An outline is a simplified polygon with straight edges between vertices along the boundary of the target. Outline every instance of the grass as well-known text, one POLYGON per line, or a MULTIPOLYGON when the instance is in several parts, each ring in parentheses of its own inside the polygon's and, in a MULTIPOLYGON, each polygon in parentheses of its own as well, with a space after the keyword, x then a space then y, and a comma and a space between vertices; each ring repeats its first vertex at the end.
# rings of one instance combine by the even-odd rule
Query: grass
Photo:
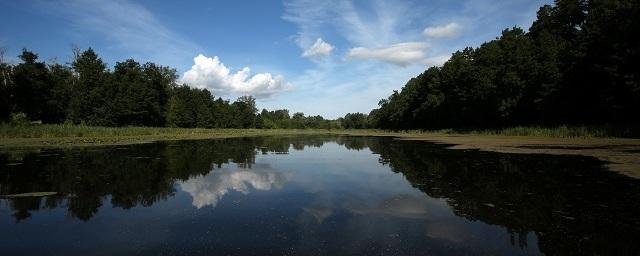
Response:
POLYGON ((0 147, 8 148, 21 147, 76 146, 131 144, 165 140, 209 139, 214 138, 236 137, 272 135, 313 134, 324 133, 328 130, 298 130, 292 129, 288 130, 280 129, 276 130, 248 129, 217 129, 183 128, 139 127, 100 127, 80 125, 52 124, 13 125, 5 124, 0 124, 0 147))
MULTIPOLYGON (((534 137, 557 138, 640 138, 640 128, 636 127, 593 126, 565 126, 551 127, 529 126, 518 126, 514 127, 495 129, 451 129, 429 130, 418 130, 398 131, 399 134, 418 135, 428 135, 432 134, 443 135, 470 135, 493 136, 517 136, 534 137)), ((372 132, 381 132, 378 130, 372 130, 372 132)))
POLYGON ((638 129, 631 128, 570 126, 550 127, 516 127, 501 129, 492 129, 462 130, 456 129, 393 131, 377 130, 331 130, 309 129, 304 130, 270 129, 209 129, 130 127, 98 127, 79 125, 63 125, 40 124, 18 125, 0 124, 0 150, 14 150, 24 148, 71 147, 82 146, 115 145, 134 144, 170 140, 186 140, 275 135, 293 135, 330 134, 360 136, 393 136, 411 140, 424 140, 453 145, 461 149, 476 149, 506 153, 574 154, 596 157, 608 163, 610 169, 625 175, 640 179, 640 139, 627 139, 631 138, 640 138, 638 129))
POLYGON ((84 137, 110 137, 133 136, 194 136, 201 135, 224 134, 228 135, 235 134, 272 133, 276 130, 244 129, 213 129, 191 128, 173 128, 151 127, 101 127, 81 125, 51 124, 38 125, 17 126, 11 125, 0 125, 0 138, 52 138, 75 137, 81 138, 84 137))
POLYGON ((124 144, 139 143, 162 140, 206 139, 213 138, 270 135, 312 134, 337 134, 367 136, 398 136, 423 137, 439 135, 501 136, 516 136, 554 138, 640 138, 640 132, 633 127, 627 128, 603 126, 599 127, 591 126, 528 127, 516 127, 500 129, 470 129, 466 130, 456 129, 429 130, 390 131, 367 129, 369 130, 331 130, 309 129, 304 130, 284 129, 218 129, 184 128, 136 127, 100 127, 81 125, 55 124, 40 124, 20 125, 0 124, 0 147, 39 146, 124 144))

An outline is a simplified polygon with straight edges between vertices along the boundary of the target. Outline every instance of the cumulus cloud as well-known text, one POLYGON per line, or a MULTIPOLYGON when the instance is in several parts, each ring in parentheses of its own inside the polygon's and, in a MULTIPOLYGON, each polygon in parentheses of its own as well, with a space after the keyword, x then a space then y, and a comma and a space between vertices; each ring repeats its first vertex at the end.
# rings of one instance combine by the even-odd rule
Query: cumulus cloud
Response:
POLYGON ((235 93, 250 94, 258 98, 264 98, 289 89, 292 86, 284 80, 283 76, 279 75, 273 75, 269 73, 261 73, 250 76, 250 69, 245 67, 234 73, 221 62, 217 56, 211 58, 200 54, 194 58, 194 64, 191 68, 183 74, 181 81, 193 87, 208 89, 219 95, 225 95, 235 93))
POLYGON ((425 37, 432 38, 451 38, 456 37, 460 34, 462 30, 462 26, 454 22, 441 26, 434 26, 428 27, 424 29, 423 34, 425 37))
POLYGON ((429 46, 425 43, 419 42, 407 42, 405 43, 400 43, 391 45, 386 47, 374 48, 359 47, 351 48, 347 54, 347 57, 353 59, 374 59, 398 65, 405 66, 424 59, 425 55, 424 50, 429 46))
POLYGON ((312 46, 303 52, 302 56, 308 58, 326 56, 330 54, 334 48, 332 45, 322 40, 322 38, 318 38, 312 46))

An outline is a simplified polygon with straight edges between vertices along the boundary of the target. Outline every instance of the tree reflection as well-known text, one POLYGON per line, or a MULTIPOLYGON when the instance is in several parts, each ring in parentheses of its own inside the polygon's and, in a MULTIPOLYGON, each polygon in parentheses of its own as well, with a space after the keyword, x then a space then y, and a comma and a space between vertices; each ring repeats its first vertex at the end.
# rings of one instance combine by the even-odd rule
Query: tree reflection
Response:
MULTIPOLYGON (((319 147, 335 138, 311 136, 273 137, 242 138, 158 143, 126 146, 23 152, 16 151, 0 154, 0 195, 6 195, 42 191, 56 191, 57 195, 45 197, 4 198, 17 221, 28 219, 33 211, 47 208, 66 207, 70 216, 82 220, 89 220, 97 214, 105 199, 110 199, 111 206, 126 209, 138 206, 148 207, 161 200, 165 200, 174 195, 176 183, 180 182, 183 186, 196 185, 199 181, 209 183, 210 187, 198 187, 202 189, 228 189, 231 185, 236 191, 245 192, 242 184, 248 184, 257 189, 266 189, 265 184, 280 187, 287 177, 272 170, 252 169, 255 163, 256 153, 286 153, 291 148, 301 151, 306 146, 319 147), (230 171, 209 173, 214 169, 222 168, 224 164, 235 164, 240 172, 230 171)), ((208 205, 216 205, 211 200, 208 205)))
POLYGON ((432 197, 445 199, 457 215, 469 219, 506 227, 511 234, 511 244, 527 247, 526 233, 534 230, 539 239, 539 249, 548 254, 604 254, 615 252, 626 254, 637 252, 640 248, 634 240, 640 235, 640 182, 632 179, 603 170, 602 163, 594 158, 567 156, 505 154, 465 150, 444 150, 442 146, 417 141, 367 140, 368 147, 375 153, 380 154, 380 162, 389 165, 393 171, 402 173, 414 186, 432 197))
MULTIPOLYGON (((64 207, 74 219, 88 220, 95 216, 105 200, 110 200, 111 206, 126 209, 139 206, 149 206, 173 196, 177 186, 192 195, 194 207, 215 206, 222 197, 230 191, 246 193, 251 189, 266 190, 283 187, 289 176, 265 166, 256 165, 256 154, 287 153, 291 150, 302 150, 306 147, 319 147, 328 142, 336 143, 352 150, 368 149, 379 156, 379 162, 390 167, 392 171, 402 173, 411 184, 431 197, 444 199, 457 216, 504 227, 509 231, 511 244, 522 247, 528 246, 527 233, 535 232, 540 250, 547 254, 633 254, 640 249, 635 240, 640 236, 640 182, 602 170, 602 163, 590 157, 504 154, 465 150, 445 150, 444 146, 415 141, 401 141, 390 138, 362 138, 338 136, 280 136, 157 143, 122 147, 108 147, 0 154, 0 194, 5 195, 37 191, 56 191, 57 195, 40 198, 3 198, 4 205, 11 210, 16 221, 28 219, 35 210, 64 207)), ((421 208, 415 197, 390 198, 373 209, 349 209, 352 214, 369 214, 397 216, 428 221, 427 209, 421 208)), ((455 236, 455 222, 444 226, 430 225, 426 233, 430 237, 446 238, 455 236)), ((334 213, 330 208, 306 208, 302 211, 310 214, 319 224, 334 213)))

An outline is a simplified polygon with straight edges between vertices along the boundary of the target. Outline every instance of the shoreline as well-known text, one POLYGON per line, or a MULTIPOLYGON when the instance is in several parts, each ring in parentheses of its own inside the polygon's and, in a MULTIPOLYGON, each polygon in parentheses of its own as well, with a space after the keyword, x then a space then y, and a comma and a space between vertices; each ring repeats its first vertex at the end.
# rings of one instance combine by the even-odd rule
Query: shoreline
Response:
POLYGON ((449 145, 447 149, 458 150, 470 149, 503 153, 530 154, 575 155, 593 157, 603 161, 606 169, 636 179, 640 179, 640 139, 616 138, 567 138, 532 136, 485 135, 479 134, 457 134, 377 131, 367 130, 326 130, 310 129, 290 130, 280 129, 268 130, 250 129, 246 130, 228 129, 194 130, 190 132, 186 129, 177 134, 171 132, 152 134, 112 136, 79 136, 30 138, 22 137, 0 137, 0 151, 22 150, 28 149, 108 146, 150 143, 161 141, 213 139, 264 136, 321 135, 366 136, 381 137, 379 136, 394 137, 399 140, 414 140, 449 145))
POLYGON ((552 138, 492 136, 455 136, 411 137, 402 137, 398 139, 407 140, 417 140, 428 141, 434 143, 451 145, 446 149, 459 150, 472 149, 484 151, 515 154, 537 154, 560 155, 573 155, 593 157, 604 162, 604 167, 608 170, 636 179, 640 179, 640 139, 581 138, 552 138))
POLYGON ((76 136, 54 137, 22 137, 4 138, 0 137, 0 151, 4 150, 34 148, 58 148, 79 147, 108 146, 127 145, 149 143, 164 141, 193 140, 219 139, 226 138, 265 136, 307 135, 322 134, 329 134, 316 130, 265 130, 247 129, 246 131, 230 130, 213 130, 212 128, 211 132, 154 134, 142 135, 104 136, 76 136))

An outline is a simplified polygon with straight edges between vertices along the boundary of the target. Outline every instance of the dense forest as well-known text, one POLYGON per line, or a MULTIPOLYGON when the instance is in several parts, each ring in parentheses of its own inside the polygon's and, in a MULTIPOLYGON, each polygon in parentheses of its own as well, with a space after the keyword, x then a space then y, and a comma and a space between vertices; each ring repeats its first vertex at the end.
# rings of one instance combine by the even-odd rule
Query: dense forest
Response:
POLYGON ((179 85, 175 69, 150 63, 141 64, 131 59, 117 63, 111 71, 91 48, 84 51, 75 49, 73 62, 69 65, 39 62, 38 55, 25 49, 19 57, 23 62, 16 65, 5 64, 0 51, 0 122, 19 118, 46 123, 68 123, 104 126, 153 126, 223 128, 342 128, 353 129, 370 128, 393 129, 488 128, 528 125, 600 125, 637 126, 640 122, 640 41, 640 2, 633 0, 556 0, 554 6, 546 5, 539 9, 537 17, 528 32, 516 27, 504 30, 501 36, 478 47, 455 52, 442 67, 432 67, 406 83, 405 87, 379 102, 379 107, 368 114, 352 113, 336 120, 327 120, 320 116, 306 116, 302 113, 290 114, 288 109, 258 112, 254 97, 244 96, 233 102, 214 97, 208 90, 179 85))
POLYGON ((433 67, 407 82, 400 92, 396 91, 386 99, 381 100, 378 108, 373 110, 366 118, 366 127, 394 129, 483 128, 491 128, 521 125, 638 125, 640 121, 640 29, 640 2, 636 0, 557 0, 554 6, 545 5, 538 10, 537 17, 528 32, 516 27, 504 30, 499 38, 483 44, 477 48, 468 48, 457 52, 441 67, 433 67))
POLYGON ((254 97, 244 95, 233 102, 214 97, 207 89, 199 89, 177 84, 177 70, 152 63, 141 64, 132 59, 117 62, 111 71, 93 50, 90 48, 83 51, 74 48, 74 61, 68 65, 39 62, 37 54, 26 49, 18 56, 22 62, 16 65, 9 65, 0 58, 0 121, 18 120, 47 123, 68 123, 101 126, 129 126, 227 128, 337 128, 340 123, 317 116, 306 116, 302 113, 295 113, 291 116, 286 109, 272 111, 264 110, 258 114, 254 97))

